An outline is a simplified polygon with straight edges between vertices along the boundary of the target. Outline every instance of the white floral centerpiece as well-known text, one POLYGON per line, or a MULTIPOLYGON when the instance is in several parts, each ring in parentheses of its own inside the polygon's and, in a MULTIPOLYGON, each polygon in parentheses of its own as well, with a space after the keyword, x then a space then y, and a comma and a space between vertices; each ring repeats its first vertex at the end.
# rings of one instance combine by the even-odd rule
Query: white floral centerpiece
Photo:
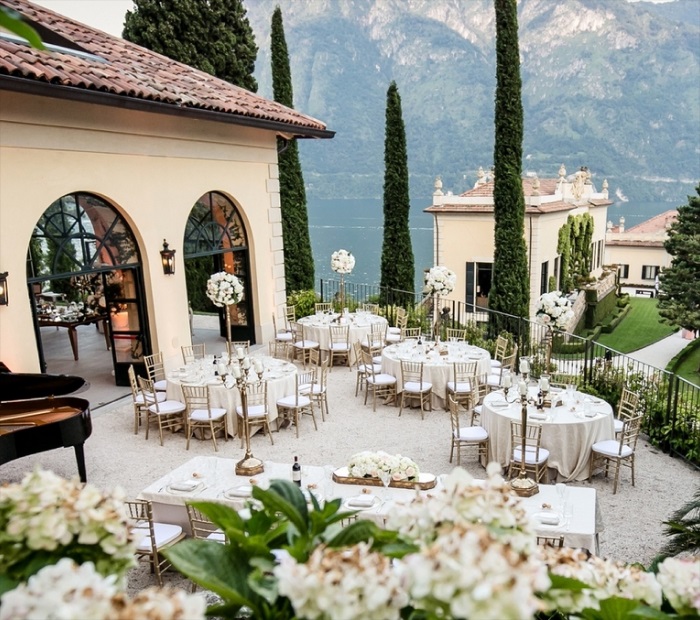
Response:
POLYGON ((422 292, 430 296, 437 295, 447 295, 453 291, 456 285, 456 274, 451 270, 444 266, 434 266, 425 274, 425 284, 422 292))
POLYGON ((150 620, 205 620, 206 600, 203 594, 189 594, 180 589, 151 587, 141 591, 131 600, 118 588, 116 575, 103 576, 96 571, 94 565, 90 562, 79 565, 69 558, 64 558, 54 565, 46 566, 30 578, 27 583, 5 593, 0 600, 0 620, 29 620, 40 618, 47 620, 87 619, 94 620, 133 620, 146 617, 150 620))
POLYGON ((242 299, 244 292, 244 287, 236 275, 221 271, 212 275, 207 282, 207 288, 206 292, 207 296, 216 307, 223 307, 238 303, 242 299))
POLYGON ((551 326, 557 329, 563 329, 567 327, 569 322, 574 317, 571 301, 565 296, 558 291, 552 291, 541 295, 538 301, 536 312, 536 317, 543 323, 551 326))
POLYGON ((370 477, 377 478, 380 470, 390 473, 392 480, 400 481, 405 480, 418 480, 420 473, 417 464, 411 459, 400 454, 392 455, 382 451, 373 452, 369 451, 363 451, 352 456, 348 465, 348 472, 351 477, 360 478, 370 477))
POLYGON ((333 252, 331 259, 331 267, 334 272, 341 274, 347 274, 351 273, 355 265, 355 258, 351 253, 343 249, 333 252))
POLYGON ((71 558, 80 563, 91 561, 100 574, 123 578, 129 568, 135 565, 135 546, 131 539, 127 510, 124 503, 125 495, 119 488, 105 494, 89 483, 84 485, 77 479, 66 480, 49 471, 38 468, 25 476, 20 484, 11 484, 0 487, 0 575, 15 583, 23 582, 44 566, 55 564, 63 557, 71 558))

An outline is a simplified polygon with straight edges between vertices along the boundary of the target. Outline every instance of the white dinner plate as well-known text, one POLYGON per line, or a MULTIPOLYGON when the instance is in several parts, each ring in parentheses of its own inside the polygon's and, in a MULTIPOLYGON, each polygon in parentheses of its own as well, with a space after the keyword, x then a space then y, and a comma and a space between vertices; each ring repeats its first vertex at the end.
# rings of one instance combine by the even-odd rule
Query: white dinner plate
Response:
POLYGON ((560 527, 563 522, 563 519, 561 514, 555 511, 547 510, 533 514, 533 518, 537 521, 538 525, 555 528, 560 527))
POLYGON ((188 480, 174 481, 166 486, 166 492, 177 495, 188 494, 203 490, 205 487, 203 480, 188 480))
POLYGON ((230 498, 247 498, 252 497, 252 493, 253 487, 250 485, 243 485, 229 489, 224 492, 225 497, 230 498))
POLYGON ((490 405, 490 406, 497 409, 506 408, 510 406, 510 403, 509 403, 505 401, 495 401, 488 404, 490 405))
POLYGON ((345 499, 342 504, 344 509, 354 511, 362 511, 371 510, 377 507, 381 502, 378 496, 366 494, 345 499), (368 497, 372 497, 372 503, 365 506, 358 506, 352 505, 354 500, 363 500, 368 497))

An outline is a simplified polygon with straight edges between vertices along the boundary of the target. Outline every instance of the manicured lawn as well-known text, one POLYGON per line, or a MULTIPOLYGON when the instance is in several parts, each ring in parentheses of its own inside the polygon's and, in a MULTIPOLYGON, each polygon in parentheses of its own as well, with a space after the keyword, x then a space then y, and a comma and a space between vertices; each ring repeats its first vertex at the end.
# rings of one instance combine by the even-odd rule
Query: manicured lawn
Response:
POLYGON ((676 372, 679 376, 696 385, 700 385, 700 374, 697 369, 700 368, 700 346, 696 346, 694 350, 687 356, 677 369, 676 372))
POLYGON ((622 353, 628 353, 652 344, 674 333, 677 329, 662 322, 657 309, 657 300, 644 298, 630 298, 631 309, 627 315, 611 334, 601 334, 598 339, 599 343, 622 353))

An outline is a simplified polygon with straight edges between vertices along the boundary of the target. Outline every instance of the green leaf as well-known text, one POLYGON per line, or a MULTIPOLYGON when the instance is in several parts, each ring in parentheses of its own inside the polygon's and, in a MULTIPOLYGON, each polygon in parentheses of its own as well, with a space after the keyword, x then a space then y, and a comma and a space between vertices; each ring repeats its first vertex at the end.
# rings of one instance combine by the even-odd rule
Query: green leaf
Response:
POLYGON ((306 534, 308 531, 308 511, 305 499, 300 489, 291 482, 282 480, 272 480, 268 490, 264 490, 257 486, 253 488, 253 497, 262 502, 266 508, 273 511, 282 513, 299 532, 301 534, 306 534))
POLYGON ((360 542, 368 541, 373 538, 382 536, 382 530, 373 522, 366 520, 356 520, 341 530, 338 534, 328 541, 328 546, 336 548, 350 546, 360 542))
POLYGON ((0 574, 0 595, 1 595, 8 591, 12 590, 18 586, 19 582, 16 581, 6 576, 7 575, 0 574))
POLYGON ((567 590, 575 592, 579 592, 586 589, 590 589, 590 586, 579 580, 551 573, 549 575, 551 582, 551 589, 558 589, 567 590))
POLYGON ((33 47, 40 50, 46 49, 40 37, 34 28, 22 20, 22 16, 17 12, 4 6, 0 6, 0 26, 23 38, 33 47))
POLYGON ((580 612, 580 616, 586 620, 624 620, 633 616, 632 612, 643 607, 638 601, 619 597, 611 597, 600 601, 600 611, 588 608, 580 612))

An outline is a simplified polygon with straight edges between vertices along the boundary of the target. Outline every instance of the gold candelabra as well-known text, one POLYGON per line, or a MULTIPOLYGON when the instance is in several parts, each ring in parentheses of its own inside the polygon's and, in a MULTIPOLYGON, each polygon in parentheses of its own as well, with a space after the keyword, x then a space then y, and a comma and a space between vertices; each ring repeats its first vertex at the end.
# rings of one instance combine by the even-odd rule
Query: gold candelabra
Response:
POLYGON ((518 477, 510 481, 509 485, 512 491, 518 495, 524 497, 529 497, 538 493, 539 489, 537 481, 528 478, 525 464, 526 458, 527 415, 528 399, 528 384, 524 377, 529 373, 529 364, 526 362, 525 366, 521 366, 523 377, 519 383, 519 388, 521 403, 521 445, 520 468, 518 477))
POLYGON ((222 377, 225 386, 230 389, 235 387, 239 390, 244 426, 245 454, 243 459, 236 463, 235 468, 236 475, 243 476, 252 476, 264 472, 263 461, 253 456, 250 445, 250 430, 248 422, 248 386, 260 383, 263 370, 262 363, 259 359, 252 363, 249 357, 244 354, 243 349, 239 349, 235 360, 231 354, 230 347, 227 347, 229 351, 228 362, 225 369, 231 371, 222 377), (254 380, 250 378, 251 365, 254 367, 256 377, 254 380))

